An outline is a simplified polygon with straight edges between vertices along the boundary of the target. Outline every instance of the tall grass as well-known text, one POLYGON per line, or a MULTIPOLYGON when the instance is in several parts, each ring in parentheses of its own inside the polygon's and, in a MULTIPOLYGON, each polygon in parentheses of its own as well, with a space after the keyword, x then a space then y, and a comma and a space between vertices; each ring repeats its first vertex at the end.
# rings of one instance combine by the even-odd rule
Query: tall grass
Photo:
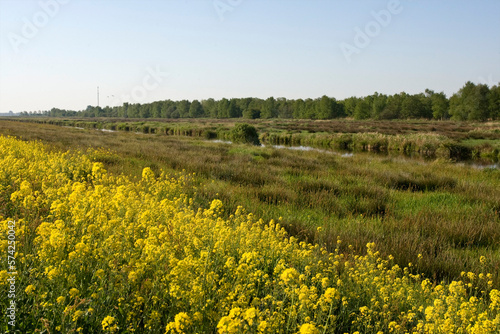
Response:
POLYGON ((144 166, 155 170, 196 172, 189 195, 194 197, 194 205, 207 206, 214 197, 224 201, 227 216, 241 205, 266 220, 281 217, 281 222, 290 233, 304 240, 323 243, 329 249, 334 248, 338 236, 357 251, 363 252, 367 242, 376 242, 383 254, 393 254, 400 265, 419 262, 419 269, 429 277, 449 280, 459 277, 462 271, 479 271, 479 256, 486 256, 487 271, 497 274, 493 278, 495 286, 500 286, 500 175, 500 170, 480 170, 439 160, 431 163, 378 155, 358 154, 348 158, 316 151, 297 151, 245 145, 233 145, 173 136, 136 134, 132 132, 109 133, 13 122, 0 122, 0 133, 18 136, 27 140, 38 139, 51 144, 54 150, 71 150, 102 147, 112 150, 113 155, 93 153, 93 159, 104 163, 111 174, 123 173, 139 179, 144 166))
MULTIPOLYGON (((345 120, 325 121, 304 121, 274 120, 268 121, 254 120, 250 122, 260 131, 260 139, 264 144, 279 145, 307 146, 340 150, 368 151, 385 153, 389 152, 407 155, 420 155, 426 158, 443 158, 455 160, 485 160, 497 162, 500 157, 500 125, 494 122, 481 124, 467 123, 419 121, 366 121, 362 122, 345 120)), ((147 134, 161 134, 169 136, 178 136, 230 140, 234 139, 235 128, 242 125, 241 121, 229 120, 198 120, 190 122, 183 120, 135 120, 97 119, 93 120, 85 119, 30 118, 19 121, 41 123, 90 129, 102 129, 137 132, 147 134)), ((259 141, 254 139, 255 144, 259 141)))

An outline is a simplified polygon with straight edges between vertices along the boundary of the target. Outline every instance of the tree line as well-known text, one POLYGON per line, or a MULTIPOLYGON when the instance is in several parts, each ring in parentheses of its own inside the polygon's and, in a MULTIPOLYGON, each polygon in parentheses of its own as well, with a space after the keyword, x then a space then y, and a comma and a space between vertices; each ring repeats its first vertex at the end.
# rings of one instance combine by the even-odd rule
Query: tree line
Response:
POLYGON ((137 104, 125 103, 121 106, 111 107, 88 106, 85 110, 76 111, 53 108, 47 111, 31 112, 22 112, 20 116, 81 117, 151 118, 237 118, 256 119, 283 118, 306 119, 331 119, 349 117, 360 120, 365 119, 383 120, 394 119, 431 119, 442 120, 449 119, 461 121, 469 120, 473 121, 500 120, 500 85, 490 86, 483 84, 475 84, 469 81, 456 93, 449 98, 442 92, 435 92, 428 89, 423 93, 411 95, 404 92, 392 95, 388 95, 376 93, 362 98, 352 97, 340 100, 326 96, 315 99, 291 99, 270 97, 266 99, 254 98, 236 98, 216 100, 212 99, 190 101, 186 100, 177 101, 167 100, 144 104, 137 104))

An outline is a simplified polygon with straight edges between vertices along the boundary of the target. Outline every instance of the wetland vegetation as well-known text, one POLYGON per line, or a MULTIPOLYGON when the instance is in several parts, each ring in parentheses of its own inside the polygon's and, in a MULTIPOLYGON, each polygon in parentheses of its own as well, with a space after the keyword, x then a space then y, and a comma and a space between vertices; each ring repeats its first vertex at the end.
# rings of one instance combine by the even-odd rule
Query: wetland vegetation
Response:
MULTIPOLYGON (((385 154, 358 153, 351 155, 332 154, 325 150, 300 151, 223 142, 206 141, 211 138, 229 138, 235 121, 163 122, 152 123, 144 122, 127 123, 128 131, 106 132, 90 130, 94 128, 109 129, 120 123, 104 120, 96 122, 47 119, 41 124, 7 121, 0 121, 0 134, 18 136, 25 140, 41 140, 57 150, 80 150, 103 148, 102 154, 93 153, 93 159, 102 162, 111 173, 140 177, 143 167, 150 167, 156 174, 162 170, 195 174, 190 192, 197 206, 206 207, 214 197, 223 201, 226 214, 230 215, 240 205, 265 220, 278 219, 289 233, 303 240, 322 243, 330 250, 339 237, 358 251, 363 251, 367 242, 375 242, 383 254, 392 254, 398 264, 418 263, 418 269, 430 278, 451 280, 459 277, 462 271, 474 271, 480 267, 479 257, 485 255, 497 286, 500 282, 500 227, 500 170, 496 168, 474 168, 465 164, 454 163, 447 154, 429 159, 406 157, 400 154, 391 155, 389 149, 385 154), (79 129, 58 126, 63 124, 85 128, 79 129), (149 130, 137 132, 139 125, 149 130), (160 127, 170 131, 155 131, 160 127)), ((494 152, 498 144, 499 123, 481 124, 419 121, 412 122, 306 121, 298 122, 276 120, 251 123, 259 131, 262 142, 290 144, 266 138, 266 134, 276 133, 278 138, 291 131, 301 131, 308 140, 299 144, 330 148, 311 139, 319 136, 312 128, 321 129, 321 138, 349 136, 358 140, 362 136, 417 138, 428 141, 445 136, 459 145, 488 145, 490 152, 494 152), (370 135, 361 131, 373 132, 378 125, 381 133, 370 135), (434 128, 435 137, 425 133, 434 128), (333 133, 338 128, 344 129, 344 133, 333 133)), ((492 154, 489 161, 496 161, 492 154)))

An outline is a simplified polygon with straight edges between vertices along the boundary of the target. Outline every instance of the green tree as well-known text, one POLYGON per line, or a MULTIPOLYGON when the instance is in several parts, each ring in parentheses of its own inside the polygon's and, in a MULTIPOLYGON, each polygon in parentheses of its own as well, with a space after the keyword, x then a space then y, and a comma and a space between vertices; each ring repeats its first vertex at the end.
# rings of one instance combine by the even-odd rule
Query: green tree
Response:
POLYGON ((159 101, 155 102, 154 102, 151 107, 151 116, 154 118, 160 118, 161 116, 161 102, 157 102, 159 101))
POLYGON ((260 110, 251 108, 244 111, 242 117, 248 119, 256 119, 260 118, 260 110))
POLYGON ((118 113, 118 117, 126 118, 128 117, 128 113, 129 103, 126 102, 125 101, 121 107, 119 107, 118 113))
POLYGON ((236 102, 237 106, 243 115, 250 107, 250 105, 253 99, 254 98, 239 98, 241 99, 236 99, 236 102))
POLYGON ((276 117, 283 118, 292 118, 293 116, 292 103, 293 102, 283 97, 281 97, 277 99, 276 104, 276 110, 277 114, 276 117))
POLYGON ((488 117, 490 112, 489 89, 487 85, 480 84, 476 85, 469 81, 456 93, 450 98, 450 113, 455 120, 486 120, 488 117))
POLYGON ((264 101, 264 100, 257 98, 252 98, 252 100, 248 106, 248 109, 252 109, 260 111, 259 112, 259 118, 260 116, 260 115, 264 101))
POLYGON ((303 99, 298 99, 294 101, 293 102, 293 110, 292 114, 294 119, 299 119, 303 118, 305 107, 305 103, 303 99))
POLYGON ((229 117, 232 118, 237 118, 242 117, 242 113, 241 110, 238 105, 237 99, 231 99, 229 103, 229 117))
POLYGON ((143 118, 149 118, 151 115, 150 104, 143 104, 141 105, 140 106, 140 117, 143 118))
POLYGON ((466 105, 466 102, 470 95, 472 95, 472 92, 475 88, 475 84, 469 81, 461 88, 461 89, 450 98, 450 111, 449 109, 450 114, 454 120, 467 120, 468 118, 469 111, 466 105))
POLYGON ((261 111, 261 118, 267 119, 272 118, 276 118, 277 116, 276 101, 274 97, 270 97, 264 101, 263 107, 261 111))
POLYGON ((189 116, 193 118, 198 118, 203 116, 204 115, 204 111, 201 104, 198 100, 193 100, 191 103, 189 111, 189 116))
POLYGON ((496 120, 500 119, 500 85, 497 85, 490 88, 489 103, 489 117, 492 119, 496 120))
POLYGON ((406 119, 419 118, 425 114, 424 109, 425 107, 420 96, 416 95, 409 95, 403 100, 401 107, 401 117, 406 119))
POLYGON ((214 99, 213 98, 209 98, 209 99, 200 101, 205 112, 205 115, 210 117, 213 118, 217 118, 217 105, 214 99))
POLYGON ((217 110, 218 110, 217 114, 218 118, 229 118, 230 116, 230 102, 228 99, 224 98, 221 99, 221 100, 217 102, 217 110))
POLYGON ((451 119, 461 121, 466 120, 468 117, 468 113, 463 102, 463 100, 460 94, 456 93, 450 98, 449 105, 450 105, 449 110, 449 114, 451 115, 451 119))
POLYGON ((401 108, 402 104, 405 99, 407 94, 403 92, 402 93, 393 95, 388 97, 387 100, 386 106, 384 108, 382 112, 379 116, 380 119, 397 119, 401 118, 401 108))
POLYGON ((372 97, 372 110, 371 117, 374 119, 379 119, 381 115, 387 104, 387 96, 376 92, 372 97))
POLYGON ((182 100, 178 102, 177 101, 177 106, 176 110, 179 114, 180 119, 181 118, 185 118, 189 117, 189 111, 191 104, 188 100, 182 100))
POLYGON ((161 117, 164 118, 172 118, 172 115, 175 110, 176 112, 176 104, 174 101, 170 100, 166 100, 161 103, 161 117))
MULTIPOLYGON (((104 117, 113 117, 112 113, 113 109, 111 107, 107 106, 103 108, 102 109, 102 113, 104 117)), ((69 116, 66 110, 63 111, 66 117, 67 114, 69 116)))
POLYGON ((318 119, 330 119, 334 118, 335 111, 335 107, 334 103, 332 99, 325 95, 320 98, 318 105, 317 114, 318 115, 316 115, 318 119))
POLYGON ((439 93, 433 93, 431 97, 433 117, 435 119, 441 119, 441 120, 450 118, 449 117, 449 101, 443 91, 439 93))
POLYGON ((467 102, 467 106, 470 111, 468 117, 469 120, 475 120, 484 121, 488 119, 490 112, 490 103, 489 99, 490 91, 488 86, 484 84, 480 84, 476 86, 474 90, 473 89, 473 94, 467 102))
POLYGON ((365 99, 359 101, 356 105, 354 112, 354 118, 358 120, 367 119, 371 117, 371 110, 372 110, 369 99, 365 98, 365 99))
POLYGON ((317 100, 314 100, 309 98, 305 100, 305 104, 303 112, 303 116, 300 118, 307 119, 315 119, 316 117, 317 107, 316 109, 317 100))
POLYGON ((425 93, 416 94, 420 99, 422 103, 422 108, 419 117, 422 118, 431 119, 433 118, 432 103, 432 96, 434 93, 434 91, 427 89, 426 88, 425 93))
POLYGON ((140 116, 140 112, 139 108, 141 106, 138 104, 130 104, 128 108, 127 107, 127 112, 128 118, 139 118, 140 116))
POLYGON ((347 117, 354 117, 355 110, 357 103, 362 99, 360 99, 356 97, 350 97, 342 101, 342 103, 344 106, 345 113, 347 117))
POLYGON ((111 117, 119 117, 119 114, 118 113, 121 107, 115 106, 113 108, 112 106, 111 117))

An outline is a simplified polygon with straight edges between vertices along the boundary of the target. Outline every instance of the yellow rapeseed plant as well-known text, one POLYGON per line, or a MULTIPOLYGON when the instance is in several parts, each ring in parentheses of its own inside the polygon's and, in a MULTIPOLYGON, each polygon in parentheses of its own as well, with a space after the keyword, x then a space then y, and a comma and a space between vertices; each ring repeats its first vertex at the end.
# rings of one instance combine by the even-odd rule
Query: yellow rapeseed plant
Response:
MULTIPOLYGON (((433 282, 394 264, 391 258, 382 258, 373 243, 367 244, 367 255, 344 254, 337 248, 332 254, 318 245, 309 244, 288 236, 279 223, 260 221, 240 207, 232 214, 224 215, 222 202, 215 199, 207 209, 195 209, 185 192, 190 177, 184 173, 176 175, 156 174, 149 168, 144 169, 141 180, 135 182, 122 175, 110 175, 101 163, 92 161, 92 152, 57 153, 37 142, 25 142, 9 137, 0 137, 0 237, 2 252, 6 252, 9 221, 16 221, 16 250, 18 305, 16 330, 21 332, 146 333, 364 333, 500 333, 500 291, 491 288, 491 276, 486 273, 464 273, 463 279, 449 284, 433 282), (482 286, 482 293, 476 293, 476 286, 482 286)), ((1 254, 0 284, 5 291, 9 276, 6 257, 1 254)), ((0 328, 8 328, 7 317, 0 317, 0 328)), ((1 305, 8 305, 7 294, 0 294, 1 305)))

